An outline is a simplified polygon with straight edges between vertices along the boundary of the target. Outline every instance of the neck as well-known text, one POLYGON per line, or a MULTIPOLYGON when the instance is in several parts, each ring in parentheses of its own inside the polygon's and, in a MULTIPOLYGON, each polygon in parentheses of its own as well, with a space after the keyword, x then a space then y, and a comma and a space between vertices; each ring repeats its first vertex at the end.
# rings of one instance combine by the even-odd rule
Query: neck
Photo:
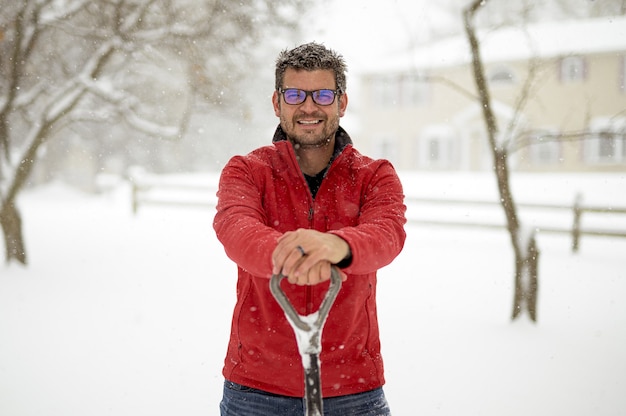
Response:
POLYGON ((326 168, 330 162, 334 149, 334 140, 330 140, 326 145, 317 147, 302 147, 294 146, 294 148, 299 165, 303 173, 310 176, 314 176, 326 168))

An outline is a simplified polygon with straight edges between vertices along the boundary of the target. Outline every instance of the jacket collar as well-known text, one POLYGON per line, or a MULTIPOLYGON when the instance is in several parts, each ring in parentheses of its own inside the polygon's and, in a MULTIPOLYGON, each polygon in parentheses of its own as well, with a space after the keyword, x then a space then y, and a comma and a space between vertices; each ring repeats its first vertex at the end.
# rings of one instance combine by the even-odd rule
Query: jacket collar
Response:
MULTIPOLYGON (((335 159, 343 150, 347 145, 352 145, 353 143, 350 137, 346 131, 340 126, 339 126, 337 131, 335 135, 335 144, 334 153, 332 159, 335 159)), ((282 141, 287 141, 287 137, 284 131, 279 124, 274 134, 272 142, 274 143, 282 141)))

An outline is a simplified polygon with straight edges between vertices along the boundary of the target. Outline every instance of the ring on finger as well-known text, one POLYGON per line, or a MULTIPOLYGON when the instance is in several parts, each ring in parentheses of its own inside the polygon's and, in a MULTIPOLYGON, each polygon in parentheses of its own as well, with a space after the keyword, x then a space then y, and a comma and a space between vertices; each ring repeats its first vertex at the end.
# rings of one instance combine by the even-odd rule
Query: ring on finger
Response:
POLYGON ((305 250, 301 247, 303 246, 297 245, 296 248, 301 254, 303 256, 307 255, 306 254, 305 250))

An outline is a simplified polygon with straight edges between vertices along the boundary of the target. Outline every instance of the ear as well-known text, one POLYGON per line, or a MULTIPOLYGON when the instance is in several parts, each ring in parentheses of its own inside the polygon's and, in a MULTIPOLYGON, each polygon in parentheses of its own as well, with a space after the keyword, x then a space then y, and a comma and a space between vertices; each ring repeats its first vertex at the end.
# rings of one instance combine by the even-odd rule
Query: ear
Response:
POLYGON ((280 97, 278 91, 274 91, 274 92, 272 96, 272 102, 275 114, 278 117, 280 117, 280 97))
POLYGON ((339 98, 339 109, 338 114, 339 112, 339 117, 343 117, 345 113, 348 103, 348 97, 347 93, 343 93, 339 98))

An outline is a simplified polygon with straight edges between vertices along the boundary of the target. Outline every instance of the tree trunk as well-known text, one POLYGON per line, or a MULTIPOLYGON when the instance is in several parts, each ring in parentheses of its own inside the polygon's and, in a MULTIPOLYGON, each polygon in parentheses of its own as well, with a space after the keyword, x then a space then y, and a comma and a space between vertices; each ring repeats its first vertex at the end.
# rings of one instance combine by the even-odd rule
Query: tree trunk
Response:
POLYGON ((529 240, 523 256, 516 257, 516 265, 514 295, 513 309, 511 318, 514 320, 520 316, 523 312, 528 312, 530 319, 535 323, 537 319, 538 276, 538 265, 539 251, 536 244, 536 240, 533 234, 529 240))
POLYGON ((530 319, 535 322, 537 318, 536 311, 538 271, 538 252, 534 235, 531 235, 526 246, 520 240, 520 224, 517 213, 517 208, 510 188, 508 158, 508 151, 505 146, 498 142, 498 128, 496 118, 492 110, 490 94, 485 76, 484 66, 480 56, 480 44, 473 25, 473 19, 476 12, 486 4, 488 0, 474 0, 464 11, 464 24, 472 56, 472 69, 482 108, 490 148, 493 156, 494 166, 500 197, 500 201, 506 217, 507 226, 515 257, 515 287, 512 319, 516 319, 524 309, 528 310, 530 319))
POLYGON ((12 259, 26 265, 26 254, 23 237, 21 217, 14 203, 9 201, 10 202, 4 202, 0 211, 0 223, 3 232, 5 245, 5 259, 8 264, 12 259))
POLYGON ((26 265, 27 261, 26 248, 24 242, 21 217, 15 203, 18 194, 25 184, 33 168, 36 158, 36 154, 41 145, 45 142, 46 135, 49 130, 50 124, 43 123, 30 145, 25 152, 5 195, 2 195, 3 199, 0 208, 0 223, 4 237, 5 245, 5 258, 7 263, 14 260, 26 265))

